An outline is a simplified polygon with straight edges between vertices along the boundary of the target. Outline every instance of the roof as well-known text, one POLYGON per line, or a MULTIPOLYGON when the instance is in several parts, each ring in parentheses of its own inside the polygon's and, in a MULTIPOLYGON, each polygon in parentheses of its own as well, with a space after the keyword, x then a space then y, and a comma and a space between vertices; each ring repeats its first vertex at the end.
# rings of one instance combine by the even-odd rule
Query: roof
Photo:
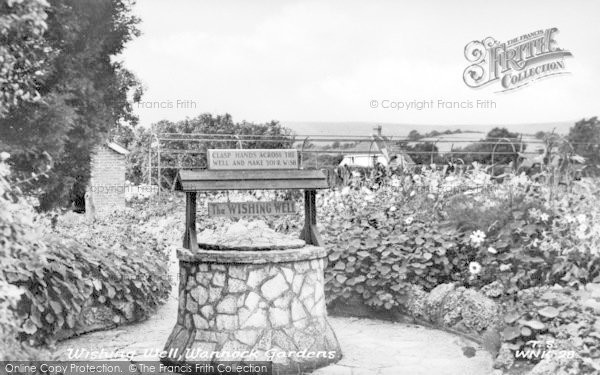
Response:
MULTIPOLYGON (((370 155, 382 155, 383 153, 378 147, 376 142, 362 141, 358 143, 353 147, 343 150, 347 156, 370 155)), ((406 158, 410 159, 406 153, 406 151, 401 149, 401 147, 391 142, 387 144, 388 153, 392 159, 395 156, 401 155, 406 158)))
POLYGON ((353 153, 376 154, 381 154, 381 152, 375 142, 366 141, 363 141, 359 142, 351 148, 345 149, 342 151, 347 151, 353 153))
POLYGON ((189 192, 198 191, 233 190, 267 190, 290 189, 321 189, 328 188, 327 176, 320 170, 198 170, 180 169, 177 176, 175 190, 189 192))
POLYGON ((105 145, 114 151, 120 154, 124 155, 128 155, 130 152, 126 149, 118 144, 113 142, 107 142, 105 145))

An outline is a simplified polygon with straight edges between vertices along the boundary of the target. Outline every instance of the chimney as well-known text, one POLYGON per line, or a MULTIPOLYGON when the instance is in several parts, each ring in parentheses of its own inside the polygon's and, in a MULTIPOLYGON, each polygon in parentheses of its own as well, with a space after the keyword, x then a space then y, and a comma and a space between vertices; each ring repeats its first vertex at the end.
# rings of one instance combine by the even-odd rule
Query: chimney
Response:
POLYGON ((373 127, 373 135, 376 136, 381 136, 382 132, 382 125, 377 125, 373 127))

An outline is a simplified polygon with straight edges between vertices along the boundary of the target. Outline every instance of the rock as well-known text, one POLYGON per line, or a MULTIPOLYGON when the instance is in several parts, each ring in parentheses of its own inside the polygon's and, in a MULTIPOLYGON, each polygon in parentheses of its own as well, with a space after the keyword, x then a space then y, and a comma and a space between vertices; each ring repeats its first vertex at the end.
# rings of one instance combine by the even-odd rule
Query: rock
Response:
POLYGON ((582 368, 582 359, 578 352, 577 348, 568 340, 555 340, 552 350, 556 351, 562 355, 546 356, 526 375, 557 375, 578 374, 591 373, 587 370, 582 368))
POLYGON ((206 303, 208 299, 209 296, 208 291, 205 287, 199 285, 192 289, 190 293, 192 297, 198 304, 202 305, 206 303))
POLYGON ((268 326, 266 310, 262 309, 258 309, 252 314, 241 324, 241 328, 264 328, 268 326))
POLYGON ((217 272, 213 274, 212 283, 213 285, 221 287, 225 285, 225 281, 226 277, 225 273, 219 272, 217 272))
POLYGON ((244 292, 247 288, 247 286, 245 282, 241 280, 234 278, 230 278, 228 281, 228 291, 232 293, 237 293, 244 292))
POLYGON ((258 339, 259 335, 261 332, 261 330, 240 330, 235 332, 235 338, 242 343, 247 345, 249 346, 253 346, 256 342, 258 339))
POLYGON ((237 299, 235 296, 231 295, 227 295, 218 303, 216 307, 216 311, 219 313, 226 314, 235 314, 237 310, 237 299))
POLYGON ((191 299, 188 298, 186 302, 186 310, 193 314, 196 314, 198 310, 198 304, 191 299))
POLYGON ((462 287, 455 289, 445 288, 446 294, 439 292, 432 297, 431 295, 427 298, 426 311, 427 317, 429 321, 440 326, 451 327, 462 322, 467 329, 474 334, 478 334, 489 328, 499 327, 502 321, 500 307, 493 301, 477 291, 462 287))
POLYGON ((241 280, 246 280, 247 271, 247 267, 245 266, 238 266, 230 265, 228 273, 229 273, 229 277, 241 280))
POLYGON ((405 308, 409 315, 415 318, 427 320, 426 304, 428 293, 423 290, 419 287, 415 285, 411 285, 407 291, 407 295, 406 300, 404 304, 405 308))
POLYGON ((500 327, 502 320, 500 306, 493 301, 474 290, 463 288, 458 288, 462 290, 457 290, 457 293, 462 293, 461 298, 457 298, 457 300, 461 300, 460 305, 462 321, 469 328, 474 329, 477 333, 490 328, 500 327))
POLYGON ((288 291, 273 301, 273 305, 278 308, 287 309, 291 302, 291 299, 295 296, 289 291, 288 291))
POLYGON ((286 280, 289 284, 292 284, 294 275, 294 273, 291 268, 286 267, 282 267, 281 270, 283 273, 286 280))
POLYGON ((207 319, 210 319, 214 313, 214 309, 212 305, 206 305, 200 309, 201 314, 207 319))
POLYGON ((194 327, 197 329, 208 329, 209 327, 208 321, 197 314, 194 314, 193 317, 194 327))
POLYGON ((267 272, 266 272, 265 268, 258 268, 260 269, 251 270, 248 277, 247 284, 249 287, 254 288, 258 287, 263 281, 267 276, 267 272))
POLYGON ((213 233, 213 235, 217 237, 234 238, 244 237, 248 235, 249 231, 249 229, 246 224, 244 226, 244 222, 240 221, 229 226, 226 231, 224 235, 220 236, 219 233, 213 233))
POLYGON ((486 296, 492 298, 496 298, 501 296, 505 291, 504 285, 500 282, 499 281, 495 281, 481 288, 481 292, 486 296))
POLYGON ((205 230, 200 233, 197 238, 198 243, 202 248, 216 250, 264 250, 285 249, 300 248, 305 246, 305 241, 270 229, 266 223, 259 221, 248 222, 241 220, 232 225, 214 230, 205 230))
POLYGON ((223 288, 221 287, 211 287, 209 291, 209 301, 210 303, 214 303, 220 299, 222 294, 223 288))
POLYGON ((285 280, 282 274, 278 273, 276 276, 264 283, 261 289, 262 295, 269 300, 273 300, 279 296, 288 289, 288 285, 285 280))
POLYGON ((257 308, 261 298, 257 293, 251 292, 246 297, 245 305, 248 310, 252 311, 256 309, 257 308))
POLYGON ((269 320, 271 324, 271 326, 276 327, 280 327, 285 326, 289 323, 290 319, 288 311, 284 309, 273 307, 269 309, 269 320))
POLYGON ((451 291, 455 289, 454 284, 450 283, 448 284, 441 284, 437 286, 428 293, 426 304, 427 302, 427 308, 431 310, 436 309, 441 305, 444 299, 448 294, 451 291))
POLYGON ((192 362, 197 361, 195 362, 207 361, 211 359, 211 354, 215 351, 216 347, 216 343, 204 342, 194 342, 190 348, 188 354, 190 358, 186 357, 186 359, 192 362))
POLYGON ((299 274, 296 274, 294 277, 292 284, 292 289, 295 294, 301 293, 300 292, 300 290, 304 281, 304 276, 299 274))
POLYGON ((494 362, 493 367, 497 369, 508 369, 512 367, 514 363, 515 359, 514 353, 508 346, 506 343, 501 346, 497 356, 494 362))
POLYGON ((306 313, 303 306, 301 302, 296 299, 295 298, 292 302, 292 312, 291 310, 292 316, 292 320, 294 321, 298 321, 306 318, 306 313))
POLYGON ((238 328, 237 320, 237 316, 233 315, 230 315, 218 314, 216 318, 216 328, 219 330, 233 330, 238 328))

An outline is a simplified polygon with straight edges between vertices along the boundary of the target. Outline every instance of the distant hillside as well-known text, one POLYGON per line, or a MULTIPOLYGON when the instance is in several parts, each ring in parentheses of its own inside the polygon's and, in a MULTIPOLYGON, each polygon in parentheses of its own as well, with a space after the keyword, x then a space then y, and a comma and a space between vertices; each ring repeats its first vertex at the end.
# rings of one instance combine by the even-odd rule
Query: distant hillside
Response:
POLYGON ((451 125, 400 124, 392 123, 362 122, 313 122, 281 121, 281 124, 293 130, 298 134, 350 135, 358 136, 363 135, 370 135, 374 126, 379 124, 383 126, 382 134, 390 136, 407 136, 410 131, 415 129, 422 133, 436 130, 441 131, 459 129, 466 131, 471 131, 481 133, 486 133, 495 127, 505 127, 510 131, 533 135, 539 131, 551 131, 555 128, 557 133, 562 134, 567 134, 570 128, 574 125, 577 120, 566 121, 547 123, 514 124, 468 125, 461 124, 451 125))

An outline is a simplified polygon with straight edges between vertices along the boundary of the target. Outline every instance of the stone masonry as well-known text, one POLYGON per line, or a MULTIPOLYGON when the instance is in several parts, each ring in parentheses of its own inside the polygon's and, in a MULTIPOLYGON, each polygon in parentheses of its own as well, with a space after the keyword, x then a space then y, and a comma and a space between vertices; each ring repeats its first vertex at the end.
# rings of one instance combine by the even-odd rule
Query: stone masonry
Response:
POLYGON ((164 362, 181 364, 214 361, 272 361, 274 373, 296 373, 317 368, 339 360, 341 353, 337 339, 327 320, 325 304, 323 271, 326 252, 322 247, 305 246, 298 249, 273 250, 269 251, 201 250, 194 254, 184 249, 179 251, 180 271, 178 320, 164 348, 170 355, 164 362))

